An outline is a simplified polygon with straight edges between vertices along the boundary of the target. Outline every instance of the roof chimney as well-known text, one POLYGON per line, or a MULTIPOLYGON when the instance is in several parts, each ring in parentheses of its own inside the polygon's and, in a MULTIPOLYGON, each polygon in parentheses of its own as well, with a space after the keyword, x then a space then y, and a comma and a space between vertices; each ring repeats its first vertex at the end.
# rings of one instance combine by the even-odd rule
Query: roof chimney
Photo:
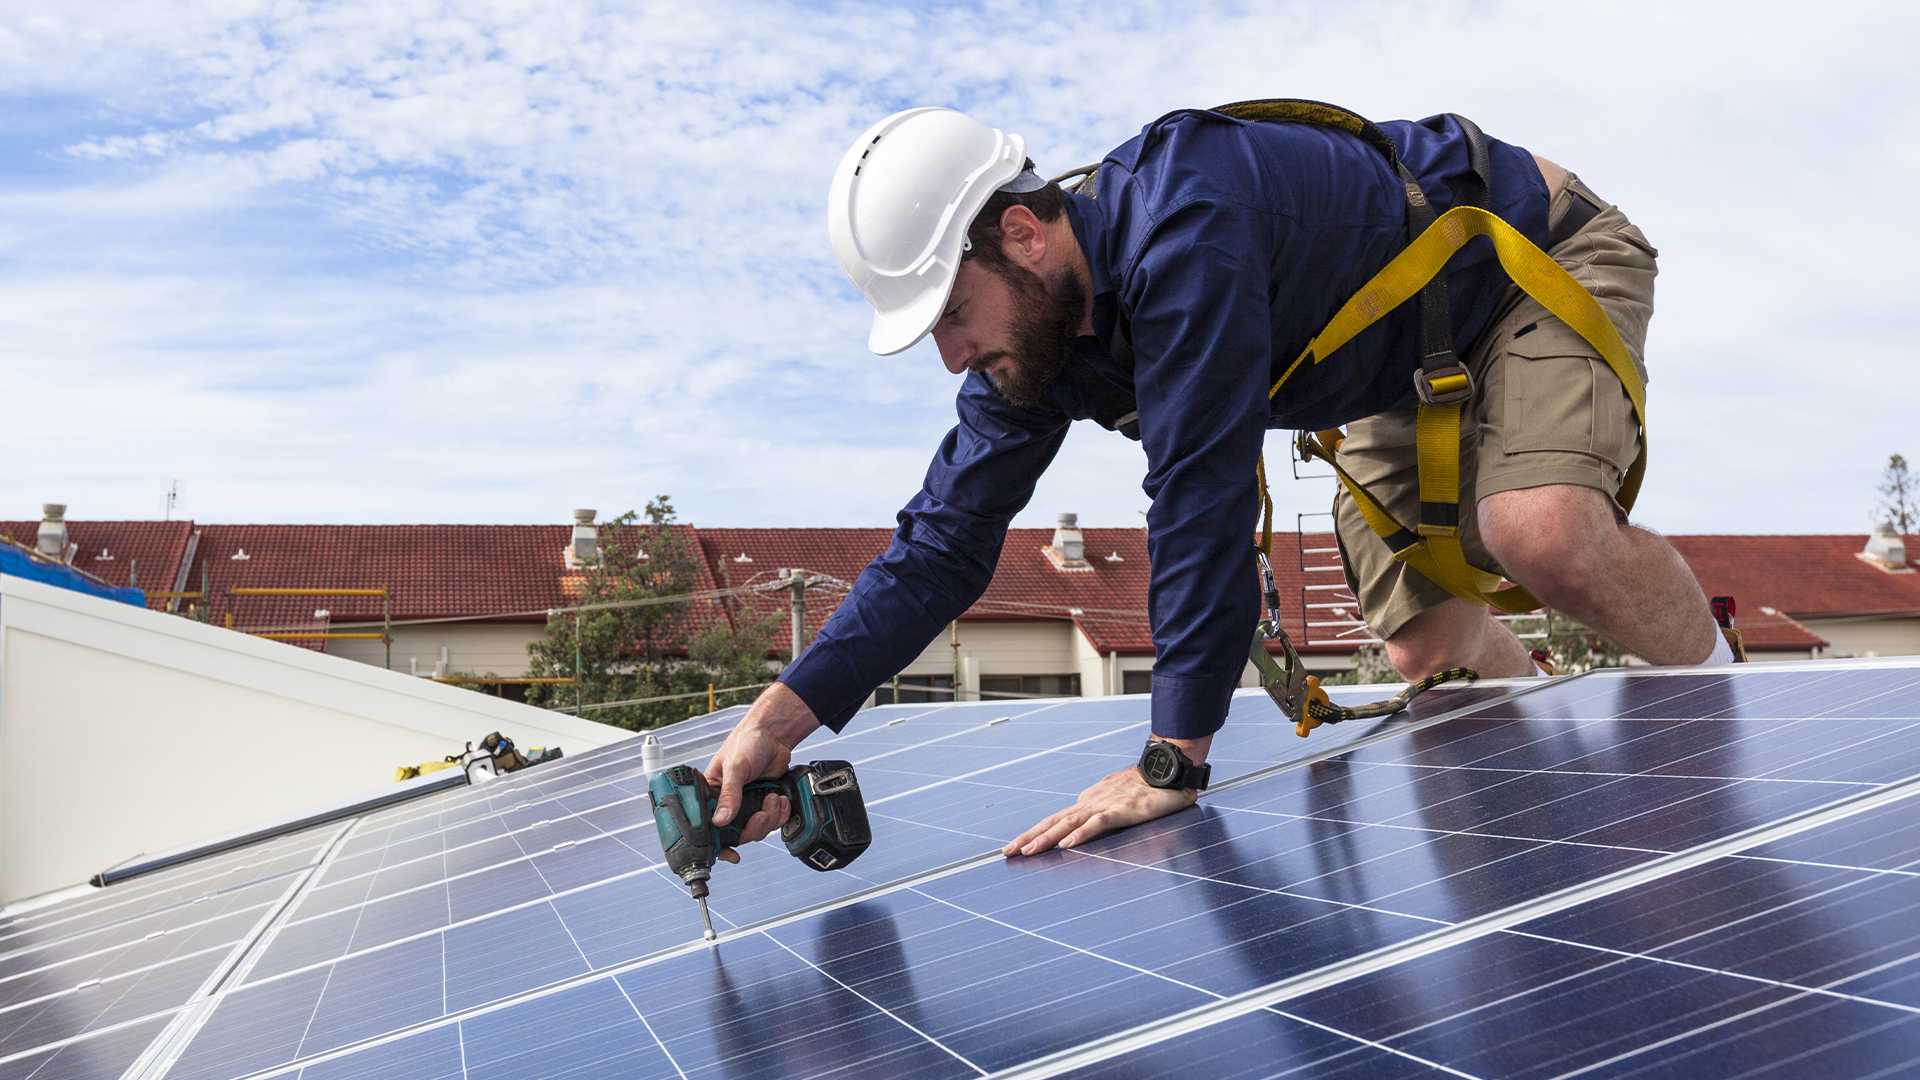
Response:
POLYGON ((64 518, 67 504, 43 503, 43 519, 37 529, 36 550, 45 557, 64 563, 68 562, 69 546, 68 531, 64 518))
POLYGON ((595 523, 596 511, 592 509, 575 509, 573 513, 574 521, 570 543, 565 552, 565 562, 568 569, 577 569, 597 561, 598 557, 597 529, 595 523))
POLYGON ((1076 513, 1063 513, 1058 516, 1056 528, 1050 544, 1043 550, 1057 569, 1070 571, 1077 570, 1092 570, 1090 564, 1086 561, 1083 536, 1078 526, 1076 513))
POLYGON ((1902 536, 1890 522, 1881 522, 1870 536, 1864 549, 1857 555, 1863 560, 1889 573, 1910 573, 1914 571, 1907 564, 1907 554, 1902 536))

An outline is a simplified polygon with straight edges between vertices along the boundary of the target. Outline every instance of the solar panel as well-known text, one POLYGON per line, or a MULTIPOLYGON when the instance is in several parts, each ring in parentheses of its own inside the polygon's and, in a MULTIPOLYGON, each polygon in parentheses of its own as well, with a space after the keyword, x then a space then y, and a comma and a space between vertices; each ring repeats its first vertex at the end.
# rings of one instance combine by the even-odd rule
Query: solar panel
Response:
MULTIPOLYGON (((6 939, 0 936, 0 1077, 74 1075, 332 1077, 839 1075, 1440 1075, 1719 1073, 1764 1067, 1862 1074, 1920 1063, 1920 828, 1920 663, 1855 662, 1700 671, 1625 671, 1437 689, 1391 719, 1324 727, 1300 741, 1260 692, 1241 692, 1214 749, 1215 784, 1196 809, 1064 852, 1006 862, 999 845, 1136 755, 1148 725, 1145 697, 891 706, 863 711, 838 737, 822 731, 798 757, 844 757, 858 764, 876 843, 849 871, 818 875, 769 844, 716 871, 712 906, 721 941, 703 944, 686 889, 660 866, 637 740, 360 817, 338 842, 251 853, 256 868, 307 853, 308 864, 219 894, 226 915, 181 915, 184 866, 135 884, 158 908, 128 902, 0 926, 0 935, 65 926, 14 981, 18 999, 49 971, 110 964, 114 998, 8 1028, 6 939), (139 954, 147 925, 203 933, 139 954)), ((662 728, 669 761, 704 763, 741 711, 662 728)))
POLYGON ((169 869, 69 904, 41 909, 8 921, 0 933, 0 1076, 19 1062, 39 1062, 25 1075, 90 1075, 80 1064, 118 1060, 133 1031, 148 1031, 125 1057, 129 1062, 163 1025, 160 1021, 206 990, 266 925, 293 888, 300 867, 316 866, 329 841, 344 829, 337 824, 259 843, 251 850, 228 853, 169 869))

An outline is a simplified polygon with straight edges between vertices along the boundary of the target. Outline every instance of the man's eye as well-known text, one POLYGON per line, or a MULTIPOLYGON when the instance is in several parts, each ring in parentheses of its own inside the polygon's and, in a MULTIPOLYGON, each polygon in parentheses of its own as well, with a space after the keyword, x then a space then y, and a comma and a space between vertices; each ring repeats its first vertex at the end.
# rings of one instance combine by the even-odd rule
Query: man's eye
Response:
POLYGON ((943 320, 950 322, 958 317, 959 314, 964 307, 964 303, 956 305, 945 313, 943 320))

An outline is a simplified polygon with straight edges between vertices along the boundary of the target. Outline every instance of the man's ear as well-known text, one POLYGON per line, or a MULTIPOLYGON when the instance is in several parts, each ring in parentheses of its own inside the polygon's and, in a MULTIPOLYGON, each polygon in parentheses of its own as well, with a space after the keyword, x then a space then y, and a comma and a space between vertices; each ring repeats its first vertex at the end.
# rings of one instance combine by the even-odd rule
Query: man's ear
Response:
POLYGON ((1000 221, 1003 251, 1011 260, 1027 269, 1032 269, 1044 259, 1047 250, 1046 235, 1041 222, 1029 208, 1016 204, 1003 211, 1000 221))

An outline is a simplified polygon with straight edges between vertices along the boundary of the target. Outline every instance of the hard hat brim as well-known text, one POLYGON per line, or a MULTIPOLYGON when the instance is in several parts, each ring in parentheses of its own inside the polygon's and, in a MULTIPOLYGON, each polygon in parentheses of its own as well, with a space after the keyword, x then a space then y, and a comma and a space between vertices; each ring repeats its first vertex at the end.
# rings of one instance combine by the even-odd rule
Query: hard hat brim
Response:
POLYGON ((902 352, 913 346, 929 333, 943 311, 958 271, 941 286, 922 293, 905 306, 886 312, 876 312, 869 334, 869 349, 877 355, 886 356, 902 352))

